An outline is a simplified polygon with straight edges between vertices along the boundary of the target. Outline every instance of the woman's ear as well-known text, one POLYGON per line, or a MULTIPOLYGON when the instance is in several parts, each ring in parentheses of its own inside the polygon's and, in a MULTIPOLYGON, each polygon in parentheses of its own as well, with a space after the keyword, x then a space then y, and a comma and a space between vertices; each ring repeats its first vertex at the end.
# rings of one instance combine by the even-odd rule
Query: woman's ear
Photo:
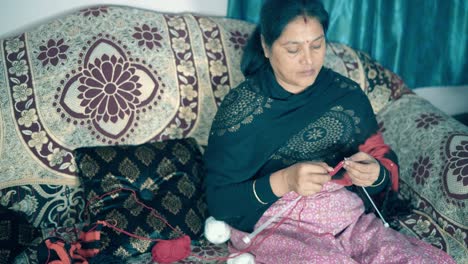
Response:
POLYGON ((270 51, 264 40, 264 38, 262 34, 261 37, 261 43, 264 54, 265 57, 268 58, 269 58, 270 54, 270 51))

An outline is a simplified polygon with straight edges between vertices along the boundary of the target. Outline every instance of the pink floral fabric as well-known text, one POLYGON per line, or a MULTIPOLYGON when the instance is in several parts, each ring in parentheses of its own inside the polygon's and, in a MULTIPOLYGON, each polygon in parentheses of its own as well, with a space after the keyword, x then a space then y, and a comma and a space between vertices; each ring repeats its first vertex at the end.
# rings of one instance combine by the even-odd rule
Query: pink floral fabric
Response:
MULTIPOLYGON (((232 229, 230 250, 232 253, 247 250, 256 257, 256 263, 399 263, 455 263, 455 261, 444 252, 417 239, 408 237, 389 228, 385 228, 381 220, 372 214, 364 214, 364 209, 362 201, 357 195, 334 183, 327 183, 319 194, 302 198, 286 213, 287 217, 281 225, 273 224, 258 235, 249 246, 241 240, 247 233, 232 229)), ((280 211, 298 196, 294 193, 289 193, 270 207, 254 227, 257 228, 280 211)), ((283 219, 278 217, 277 223, 283 219)))

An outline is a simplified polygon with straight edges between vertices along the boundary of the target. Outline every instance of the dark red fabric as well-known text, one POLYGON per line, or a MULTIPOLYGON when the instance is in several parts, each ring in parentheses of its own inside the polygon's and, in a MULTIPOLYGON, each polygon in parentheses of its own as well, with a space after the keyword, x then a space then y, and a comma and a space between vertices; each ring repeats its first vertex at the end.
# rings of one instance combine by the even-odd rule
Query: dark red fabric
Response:
POLYGON ((190 255, 191 251, 190 245, 191 243, 190 236, 185 235, 181 237, 173 240, 161 240, 156 243, 152 249, 152 256, 153 260, 159 263, 170 263, 185 259, 190 255))

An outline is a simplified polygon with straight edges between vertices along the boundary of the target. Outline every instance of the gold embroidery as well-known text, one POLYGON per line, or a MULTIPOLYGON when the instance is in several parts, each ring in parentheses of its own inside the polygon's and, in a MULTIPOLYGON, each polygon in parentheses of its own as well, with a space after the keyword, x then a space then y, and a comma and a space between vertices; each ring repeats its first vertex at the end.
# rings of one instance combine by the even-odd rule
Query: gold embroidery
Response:
POLYGON ((136 202, 133 195, 127 198, 123 204, 123 207, 127 209, 133 216, 137 216, 142 212, 143 208, 141 205, 136 202))
MULTIPOLYGON (((121 213, 114 209, 106 215, 105 220, 112 223, 112 224, 116 223, 116 226, 121 229, 126 229, 128 225, 128 221, 125 216, 121 213)), ((118 231, 114 231, 118 234, 120 233, 118 231)))
POLYGON ((86 198, 89 201, 94 201, 89 205, 88 209, 91 214, 95 216, 96 215, 103 209, 103 201, 97 199, 98 195, 94 190, 91 190, 86 198))
MULTIPOLYGON (((130 239, 130 243, 134 249, 136 249, 138 252, 143 253, 147 252, 152 242, 153 241, 140 239, 139 238, 135 238, 131 237, 130 239)), ((137 227, 134 232, 134 234, 141 237, 145 237, 149 238, 149 234, 145 232, 139 227, 137 227)))
POLYGON ((102 159, 108 163, 114 159, 116 155, 117 154, 115 150, 111 148, 107 148, 108 147, 104 148, 98 148, 95 150, 96 152, 102 159))
POLYGON ((201 220, 192 209, 189 209, 185 217, 185 222, 186 224, 190 229, 193 233, 197 233, 201 230, 202 224, 201 225, 201 220))
POLYGON ((110 173, 109 173, 103 177, 103 179, 100 184, 103 191, 108 192, 115 190, 115 189, 123 187, 120 183, 119 179, 115 176, 110 173))
POLYGON ((98 163, 92 158, 88 155, 86 154, 83 158, 81 163, 80 164, 80 168, 83 173, 84 176, 90 178, 94 177, 98 172, 100 168, 98 163))
POLYGON ((172 154, 183 164, 185 165, 190 159, 190 152, 187 148, 182 145, 178 143, 176 144, 175 144, 172 150, 172 154))
POLYGON ((285 146, 281 147, 278 151, 270 157, 277 160, 281 159, 284 164, 288 165, 298 161, 309 160, 315 160, 319 157, 323 157, 324 153, 334 148, 342 150, 354 142, 352 138, 355 133, 360 133, 358 126, 360 119, 355 116, 355 111, 345 109, 340 105, 333 107, 321 117, 308 125, 298 133, 288 140, 285 146))
POLYGON ((159 177, 164 177, 171 174, 175 172, 177 168, 176 167, 171 160, 165 157, 161 161, 158 165, 156 172, 161 176, 159 177))
POLYGON ((187 197, 190 198, 192 197, 196 190, 196 189, 194 185, 190 180, 187 175, 188 174, 184 174, 184 176, 178 181, 177 186, 178 189, 180 193, 181 193, 187 197))
POLYGON ((156 149, 161 150, 165 149, 167 144, 167 142, 165 141, 161 141, 153 143, 153 145, 156 149))
MULTIPOLYGON (((146 223, 150 226, 156 231, 160 233, 162 232, 162 231, 166 226, 166 225, 161 219, 157 217, 152 214, 148 214, 146 218, 146 223)), ((160 215, 157 211, 156 213, 155 211, 156 215, 160 215)))
POLYGON ((136 149, 135 154, 136 156, 144 165, 149 166, 154 159, 155 155, 154 151, 148 147, 146 146, 141 146, 136 149))
POLYGON ((114 253, 115 256, 126 258, 131 256, 130 254, 124 247, 120 246, 114 253))
POLYGON ((182 208, 182 203, 179 197, 175 195, 170 192, 168 192, 162 200, 162 204, 164 208, 170 212, 175 215, 179 213, 182 208))
POLYGON ((139 169, 138 168, 130 159, 126 158, 120 163, 120 164, 118 169, 121 174, 125 177, 132 183, 137 179, 140 173, 139 169))
POLYGON ((206 213, 208 209, 207 210, 207 205, 205 200, 203 196, 197 201, 197 208, 200 213, 202 213, 202 217, 204 218, 208 216, 205 215, 205 211, 206 213))
POLYGON ((150 191, 151 191, 155 196, 159 188, 159 185, 154 182, 152 178, 147 178, 143 184, 141 185, 140 190, 142 190, 146 189, 150 191))
POLYGON ((100 247, 101 245, 100 249, 101 251, 107 248, 110 244, 110 239, 106 232, 101 232, 100 247))

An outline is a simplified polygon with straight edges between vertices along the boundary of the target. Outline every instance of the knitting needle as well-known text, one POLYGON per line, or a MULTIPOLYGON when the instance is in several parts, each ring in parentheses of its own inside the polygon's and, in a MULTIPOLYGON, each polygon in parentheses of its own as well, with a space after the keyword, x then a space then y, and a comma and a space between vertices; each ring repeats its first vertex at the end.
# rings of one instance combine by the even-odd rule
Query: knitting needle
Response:
POLYGON ((377 212, 379 216, 383 222, 385 227, 388 228, 389 226, 389 225, 384 218, 377 207, 374 203, 372 199, 365 188, 363 186, 361 187, 364 192, 374 208, 377 212))
MULTIPOLYGON (((368 193, 364 186, 361 186, 361 187, 368 199, 371 203, 371 204, 374 208, 384 224, 384 225, 387 229, 389 226, 389 225, 384 218, 380 211, 375 204, 373 200, 368 193)), ((368 164, 368 162, 366 161, 354 161, 363 164, 368 164)), ((344 160, 346 160, 350 159, 345 157, 344 160)), ((343 161, 338 164, 339 165, 343 162, 344 164, 344 161, 343 161)), ((341 169, 342 165, 341 167, 340 166, 338 170, 341 169)), ((335 173, 338 171, 332 171, 335 173)), ((336 168, 339 166, 335 167, 336 168)))

